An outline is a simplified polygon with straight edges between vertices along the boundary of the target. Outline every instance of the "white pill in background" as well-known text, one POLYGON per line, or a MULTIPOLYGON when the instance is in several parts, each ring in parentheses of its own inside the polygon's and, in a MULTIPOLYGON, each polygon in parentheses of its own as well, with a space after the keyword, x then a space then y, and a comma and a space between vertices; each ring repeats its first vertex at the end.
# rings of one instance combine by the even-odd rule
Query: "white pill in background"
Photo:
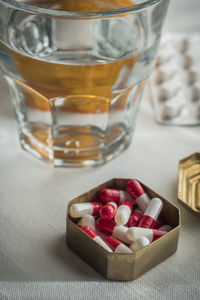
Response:
POLYGON ((164 103, 163 108, 163 115, 168 118, 170 118, 177 117, 181 112, 186 102, 186 98, 184 93, 181 91, 179 91, 179 92, 164 103))
POLYGON ((164 225, 160 227, 159 226, 158 230, 170 232, 168 231, 172 230, 172 227, 169 225, 164 225))
POLYGON ((193 60, 191 56, 187 55, 185 55, 183 59, 183 65, 184 69, 189 69, 191 66, 193 62, 193 60))
POLYGON ((150 243, 149 239, 144 237, 142 237, 138 239, 130 245, 130 249, 134 252, 138 251, 149 245, 150 243))
POLYGON ((200 37, 198 32, 197 34, 193 34, 192 37, 187 38, 189 39, 189 49, 197 49, 199 52, 200 46, 200 37))
POLYGON ((81 227, 85 226, 89 226, 90 227, 94 230, 96 230, 95 227, 95 220, 94 216, 90 215, 86 215, 82 217, 80 221, 79 221, 77 225, 81 227))
POLYGON ((168 41, 168 42, 161 44, 159 50, 157 59, 156 64, 156 66, 158 66, 162 64, 166 63, 177 54, 176 53, 174 46, 172 42, 168 41))
POLYGON ((175 76, 159 85, 159 100, 164 101, 172 97, 177 94, 177 93, 182 87, 183 86, 181 81, 180 76, 176 75, 175 76))
POLYGON ((192 57, 192 59, 194 63, 200 60, 200 54, 199 47, 200 45, 196 46, 190 47, 189 48, 186 55, 190 57, 192 57))
POLYGON ((178 46, 178 50, 183 54, 184 53, 188 50, 189 46, 189 40, 187 38, 183 38, 179 43, 178 46))
POLYGON ((200 81, 196 82, 193 84, 192 91, 192 100, 195 101, 200 99, 200 81))
POLYGON ((200 81, 200 64, 199 66, 191 67, 188 73, 188 79, 187 77, 188 84, 191 84, 197 81, 200 81))
POLYGON ((161 83, 172 78, 172 77, 176 75, 179 69, 178 63, 176 61, 172 60, 171 60, 166 64, 161 65, 156 69, 155 74, 156 72, 155 79, 156 83, 160 84, 161 83))
POLYGON ((74 218, 80 218, 84 216, 89 214, 90 215, 98 216, 101 208, 103 206, 102 203, 98 202, 84 202, 86 203, 81 203, 71 204, 69 212, 71 217, 72 216, 74 218))
POLYGON ((188 53, 184 56, 183 61, 183 67, 186 69, 188 69, 195 65, 200 63, 200 54, 196 52, 200 52, 198 51, 194 51, 194 53, 188 53))

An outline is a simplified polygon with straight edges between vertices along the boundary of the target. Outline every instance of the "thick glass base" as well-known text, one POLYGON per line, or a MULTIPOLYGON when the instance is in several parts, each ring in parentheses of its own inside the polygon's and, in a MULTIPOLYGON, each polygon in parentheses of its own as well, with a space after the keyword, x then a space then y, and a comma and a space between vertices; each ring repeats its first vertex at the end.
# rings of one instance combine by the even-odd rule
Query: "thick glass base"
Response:
POLYGON ((131 135, 126 132, 120 125, 116 125, 115 128, 110 129, 110 134, 107 132, 106 136, 96 128, 71 128, 67 127, 63 128, 59 128, 59 132, 56 139, 52 140, 51 135, 51 128, 43 128, 41 132, 41 125, 38 124, 38 128, 34 130, 31 134, 25 131, 20 133, 20 141, 22 148, 30 153, 34 156, 56 167, 89 167, 101 165, 112 159, 129 146, 131 139, 131 135))

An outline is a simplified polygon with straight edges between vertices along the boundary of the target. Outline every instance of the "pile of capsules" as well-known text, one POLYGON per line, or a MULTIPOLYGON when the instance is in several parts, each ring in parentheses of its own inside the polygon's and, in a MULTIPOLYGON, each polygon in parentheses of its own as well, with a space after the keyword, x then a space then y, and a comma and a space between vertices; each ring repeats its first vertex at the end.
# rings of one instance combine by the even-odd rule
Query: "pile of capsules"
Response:
POLYGON ((126 186, 126 191, 106 188, 100 191, 99 196, 99 200, 102 202, 92 202, 72 204, 69 211, 71 217, 76 218, 81 218, 77 224, 81 229, 105 249, 110 252, 119 253, 130 253, 135 252, 149 245, 150 243, 164 235, 173 228, 169 225, 164 225, 163 220, 159 216, 163 206, 163 203, 161 199, 157 198, 150 199, 141 184, 137 180, 131 179, 126 186))
POLYGON ((155 111, 156 119, 159 123, 178 125, 196 125, 200 124, 200 55, 199 51, 200 47, 200 34, 193 34, 189 36, 183 36, 180 34, 164 34, 161 43, 155 69, 149 81, 149 86, 152 98, 153 106, 155 111))

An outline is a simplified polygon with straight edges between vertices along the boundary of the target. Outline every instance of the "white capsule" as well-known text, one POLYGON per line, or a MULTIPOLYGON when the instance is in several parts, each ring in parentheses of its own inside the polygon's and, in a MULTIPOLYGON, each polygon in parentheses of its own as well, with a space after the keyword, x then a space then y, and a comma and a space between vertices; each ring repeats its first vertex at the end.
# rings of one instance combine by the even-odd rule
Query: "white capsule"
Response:
POLYGON ((145 237, 151 242, 159 238, 167 233, 168 232, 164 231, 153 229, 137 227, 130 227, 127 231, 127 238, 132 241, 137 241, 135 240, 142 238, 140 237, 145 237))
POLYGON ((134 242, 142 237, 146 237, 151 243, 153 240, 153 231, 150 229, 143 228, 137 227, 130 227, 127 231, 127 238, 132 241, 134 242))
POLYGON ((95 231, 96 231, 95 224, 95 220, 94 216, 90 215, 86 215, 82 217, 80 221, 79 221, 77 225, 82 227, 85 226, 89 226, 95 231))
POLYGON ((149 203, 150 199, 148 195, 145 193, 141 195, 136 199, 138 205, 142 212, 144 212, 149 203))
POLYGON ((164 103, 163 108, 163 112, 164 116, 168 118, 172 118, 178 116, 181 112, 186 102, 186 98, 184 93, 182 92, 184 91, 179 91, 178 93, 164 103))
POLYGON ((114 228, 113 233, 112 231, 112 236, 121 241, 125 243, 129 244, 132 242, 129 238, 128 240, 127 233, 128 228, 126 226, 120 225, 116 225, 114 228))
POLYGON ((137 180, 133 179, 132 179, 130 180, 129 180, 126 186, 127 191, 128 191, 135 201, 139 207, 142 212, 144 212, 149 203, 150 199, 149 197, 142 186, 137 180))
POLYGON ((153 227, 162 209, 163 205, 163 203, 161 199, 157 198, 153 198, 149 203, 149 204, 146 209, 139 223, 138 227, 151 228, 153 227))
POLYGON ((79 203, 73 204, 70 206, 70 215, 74 218, 80 218, 86 215, 92 215, 96 216, 99 215, 99 212, 102 206, 102 203, 98 202, 94 202, 90 201, 92 202, 79 203))
POLYGON ((159 226, 158 230, 166 231, 168 232, 173 229, 172 228, 170 225, 164 225, 160 227, 159 226))
POLYGON ((132 250, 128 248, 128 247, 123 244, 121 244, 115 249, 115 253, 132 253, 132 250))
POLYGON ((114 218, 117 225, 123 225, 127 224, 128 220, 129 220, 133 207, 132 203, 128 200, 126 200, 122 202, 118 208, 114 218))
POLYGON ((93 209, 92 204, 88 202, 89 203, 80 203, 71 205, 70 210, 70 215, 74 218, 78 218, 83 217, 83 216, 88 214, 92 215, 93 209))
POLYGON ((142 237, 138 239, 130 245, 130 249, 134 252, 138 251, 149 245, 150 243, 149 239, 145 238, 146 237, 142 237))
POLYGON ((106 250, 109 252, 113 252, 103 240, 100 236, 97 236, 93 238, 94 240, 106 250))
POLYGON ((112 249, 114 253, 132 253, 131 249, 126 246, 118 240, 115 238, 111 236, 108 236, 104 238, 104 242, 106 242, 111 249, 112 249))
POLYGON ((82 228, 81 226, 81 230, 82 230, 88 235, 95 241, 100 245, 106 250, 109 252, 113 252, 111 248, 109 247, 108 246, 98 234, 98 233, 95 232, 91 227, 87 226, 83 226, 82 228))

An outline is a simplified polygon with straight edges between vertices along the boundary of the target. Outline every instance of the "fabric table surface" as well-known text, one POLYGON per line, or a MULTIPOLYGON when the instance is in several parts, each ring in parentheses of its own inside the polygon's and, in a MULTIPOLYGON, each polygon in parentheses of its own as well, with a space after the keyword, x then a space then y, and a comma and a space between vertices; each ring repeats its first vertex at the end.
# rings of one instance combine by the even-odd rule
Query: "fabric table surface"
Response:
MULTIPOLYGON (((118 157, 101 167, 81 169, 53 168, 43 162, 36 159, 20 149, 16 132, 16 124, 7 86, 1 75, 0 80, 0 100, 1 104, 0 115, 0 300, 15 299, 77 299, 166 299, 193 299, 200 299, 200 217, 193 215, 187 210, 181 206, 177 199, 178 165, 180 159, 184 158, 195 152, 200 152, 200 127, 185 127, 163 126, 157 124, 154 119, 154 114, 146 91, 140 109, 136 128, 131 146, 118 157), (117 282, 107 281, 81 259, 66 247, 65 240, 66 229, 65 225, 67 203, 76 196, 113 177, 137 178, 175 204, 180 207, 182 216, 182 225, 178 248, 177 252, 166 260, 133 282, 117 282)), ((170 6, 165 29, 190 32, 200 30, 200 1, 173 0, 170 6)))

